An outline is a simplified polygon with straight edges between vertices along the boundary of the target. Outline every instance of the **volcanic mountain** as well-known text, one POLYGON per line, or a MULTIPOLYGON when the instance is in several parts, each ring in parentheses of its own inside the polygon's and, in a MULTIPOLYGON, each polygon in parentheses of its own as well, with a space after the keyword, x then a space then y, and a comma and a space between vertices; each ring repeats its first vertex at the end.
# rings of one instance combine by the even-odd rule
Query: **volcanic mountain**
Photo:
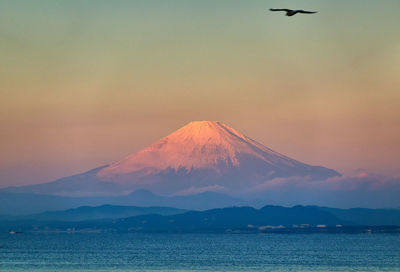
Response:
POLYGON ((140 189, 145 189, 164 194, 185 194, 211 191, 238 192, 271 179, 279 177, 306 177, 311 180, 323 180, 329 177, 340 175, 338 172, 324 167, 305 164, 276 152, 222 123, 207 121, 195 121, 190 123, 149 146, 114 163, 90 171, 82 174, 57 180, 49 183, 20 187, 8 188, 13 192, 30 192, 53 194, 69 194, 78 193, 82 195, 93 193, 120 193, 140 189))

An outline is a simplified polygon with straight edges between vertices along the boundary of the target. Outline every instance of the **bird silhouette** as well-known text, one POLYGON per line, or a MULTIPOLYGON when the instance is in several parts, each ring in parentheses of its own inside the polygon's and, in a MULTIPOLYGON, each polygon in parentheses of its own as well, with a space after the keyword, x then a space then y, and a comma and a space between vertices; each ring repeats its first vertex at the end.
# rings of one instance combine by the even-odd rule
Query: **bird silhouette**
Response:
POLYGON ((270 11, 284 11, 286 12, 286 16, 293 16, 298 13, 309 14, 313 14, 318 12, 311 11, 299 10, 283 9, 270 9, 270 11))

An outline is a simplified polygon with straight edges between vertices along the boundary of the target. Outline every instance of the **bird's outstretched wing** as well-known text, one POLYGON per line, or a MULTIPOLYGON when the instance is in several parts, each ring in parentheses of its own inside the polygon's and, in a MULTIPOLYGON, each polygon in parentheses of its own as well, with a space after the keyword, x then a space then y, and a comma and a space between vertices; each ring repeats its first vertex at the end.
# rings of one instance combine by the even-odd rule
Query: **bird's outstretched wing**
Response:
POLYGON ((297 12, 307 14, 311 14, 318 13, 313 11, 308 11, 300 10, 297 12))
POLYGON ((289 12, 293 10, 288 9, 272 9, 272 8, 268 10, 273 11, 284 11, 289 12))

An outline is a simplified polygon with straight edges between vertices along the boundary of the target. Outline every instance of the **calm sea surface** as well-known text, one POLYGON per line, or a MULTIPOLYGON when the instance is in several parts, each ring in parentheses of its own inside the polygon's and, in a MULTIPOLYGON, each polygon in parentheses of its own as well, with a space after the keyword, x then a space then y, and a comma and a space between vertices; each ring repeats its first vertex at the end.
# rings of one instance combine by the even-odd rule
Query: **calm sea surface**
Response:
POLYGON ((25 233, 16 235, 0 234, 0 271, 400 271, 400 234, 359 234, 355 235, 339 234, 316 234, 296 235, 267 234, 263 235, 251 234, 65 234, 37 234, 25 233))

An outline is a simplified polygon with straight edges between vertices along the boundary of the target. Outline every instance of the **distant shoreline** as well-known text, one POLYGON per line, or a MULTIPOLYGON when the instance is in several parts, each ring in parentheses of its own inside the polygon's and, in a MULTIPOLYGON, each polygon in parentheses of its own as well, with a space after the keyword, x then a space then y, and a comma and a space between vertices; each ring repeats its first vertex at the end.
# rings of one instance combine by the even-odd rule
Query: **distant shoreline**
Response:
POLYGON ((195 234, 195 233, 202 234, 377 234, 400 233, 400 226, 343 226, 339 227, 317 227, 295 228, 288 228, 284 227, 278 228, 268 228, 262 229, 256 228, 232 229, 212 229, 186 230, 179 230, 169 231, 163 230, 145 231, 141 230, 133 231, 128 231, 112 229, 86 229, 66 230, 62 229, 32 230, 27 230, 23 233, 33 233, 37 234, 44 233, 61 233, 72 234, 77 233, 81 234, 90 233, 133 233, 156 234, 184 234, 188 233, 195 234))

